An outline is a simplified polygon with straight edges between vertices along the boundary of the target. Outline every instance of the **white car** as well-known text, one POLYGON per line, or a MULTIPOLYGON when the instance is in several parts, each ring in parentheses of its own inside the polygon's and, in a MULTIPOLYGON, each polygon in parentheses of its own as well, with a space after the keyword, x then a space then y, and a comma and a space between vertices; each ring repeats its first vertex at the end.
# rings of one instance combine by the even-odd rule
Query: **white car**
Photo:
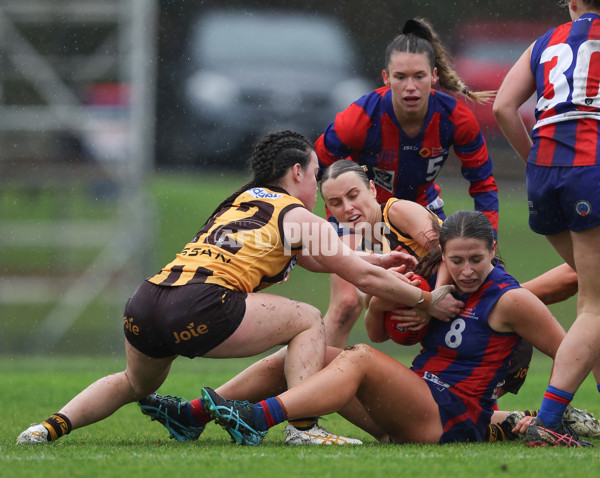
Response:
POLYGON ((344 109, 353 101, 373 88, 372 84, 359 74, 363 63, 357 54, 347 29, 335 17, 288 11, 216 10, 204 14, 194 21, 187 37, 187 49, 178 70, 171 73, 178 76, 176 83, 176 114, 163 124, 168 129, 159 133, 162 139, 158 149, 158 164, 206 166, 216 168, 241 167, 251 153, 251 144, 268 131, 291 129, 306 135, 314 141, 334 118, 336 113, 344 109))

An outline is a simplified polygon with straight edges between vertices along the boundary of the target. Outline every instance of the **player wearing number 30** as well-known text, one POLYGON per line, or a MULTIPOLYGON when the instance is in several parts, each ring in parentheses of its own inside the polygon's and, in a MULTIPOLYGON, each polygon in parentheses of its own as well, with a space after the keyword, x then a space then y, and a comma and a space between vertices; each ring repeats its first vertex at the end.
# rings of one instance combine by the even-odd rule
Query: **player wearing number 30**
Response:
POLYGON ((529 205, 529 223, 532 231, 544 235, 561 256, 577 272, 578 286, 577 317, 558 350, 550 380, 539 414, 527 427, 527 442, 532 446, 578 445, 561 426, 563 412, 594 365, 596 380, 600 382, 598 344, 600 340, 600 196, 598 189, 600 182, 600 61, 600 0, 563 0, 562 5, 568 7, 572 21, 552 29, 535 41, 512 67, 502 84, 494 105, 494 114, 503 132, 514 149, 527 164, 527 190, 529 205), (517 110, 534 92, 537 92, 536 120, 531 139, 517 110))

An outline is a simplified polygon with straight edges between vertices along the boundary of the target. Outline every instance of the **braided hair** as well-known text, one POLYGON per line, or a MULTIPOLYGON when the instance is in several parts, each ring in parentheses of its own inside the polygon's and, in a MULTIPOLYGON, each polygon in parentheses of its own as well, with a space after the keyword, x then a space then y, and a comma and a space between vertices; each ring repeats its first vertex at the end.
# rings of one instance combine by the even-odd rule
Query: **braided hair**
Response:
POLYGON ((221 202, 206 221, 205 225, 223 208, 233 203, 236 197, 248 189, 273 185, 277 184, 294 164, 299 163, 302 168, 306 168, 309 162, 311 154, 314 150, 314 145, 305 136, 289 130, 267 133, 256 144, 252 155, 249 160, 249 164, 254 177, 221 202))
POLYGON ((432 69, 437 68, 439 83, 442 88, 452 93, 458 93, 472 100, 483 103, 488 102, 495 96, 496 91, 484 91, 478 92, 470 91, 468 87, 453 69, 453 61, 448 51, 431 25, 427 20, 418 17, 409 20, 404 24, 401 34, 395 37, 386 49, 385 58, 385 70, 387 71, 392 55, 398 53, 427 54, 432 69))

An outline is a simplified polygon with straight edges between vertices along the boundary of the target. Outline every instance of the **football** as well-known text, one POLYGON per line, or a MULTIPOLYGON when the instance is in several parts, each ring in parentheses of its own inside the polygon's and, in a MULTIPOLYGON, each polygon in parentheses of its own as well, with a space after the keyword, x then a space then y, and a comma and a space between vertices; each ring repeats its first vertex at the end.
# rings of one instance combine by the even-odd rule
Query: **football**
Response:
MULTIPOLYGON (((390 317, 395 314, 391 311, 384 314, 384 323, 385 329, 390 339, 399 344, 408 346, 413 345, 421 341, 429 329, 429 323, 421 329, 416 331, 401 327, 396 321, 392 321, 390 317)), ((431 289, 427 281, 418 275, 415 275, 415 279, 421 279, 421 284, 418 286, 423 290, 430 291, 431 289)))

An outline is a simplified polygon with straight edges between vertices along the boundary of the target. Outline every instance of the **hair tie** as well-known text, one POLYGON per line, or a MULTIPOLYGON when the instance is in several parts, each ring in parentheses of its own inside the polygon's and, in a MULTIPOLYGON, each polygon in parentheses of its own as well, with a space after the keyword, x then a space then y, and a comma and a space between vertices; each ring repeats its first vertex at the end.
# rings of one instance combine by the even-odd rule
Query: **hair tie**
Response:
POLYGON ((407 35, 412 34, 419 37, 424 39, 430 42, 433 40, 431 33, 422 23, 414 19, 408 19, 405 23, 402 29, 402 34, 407 35))

